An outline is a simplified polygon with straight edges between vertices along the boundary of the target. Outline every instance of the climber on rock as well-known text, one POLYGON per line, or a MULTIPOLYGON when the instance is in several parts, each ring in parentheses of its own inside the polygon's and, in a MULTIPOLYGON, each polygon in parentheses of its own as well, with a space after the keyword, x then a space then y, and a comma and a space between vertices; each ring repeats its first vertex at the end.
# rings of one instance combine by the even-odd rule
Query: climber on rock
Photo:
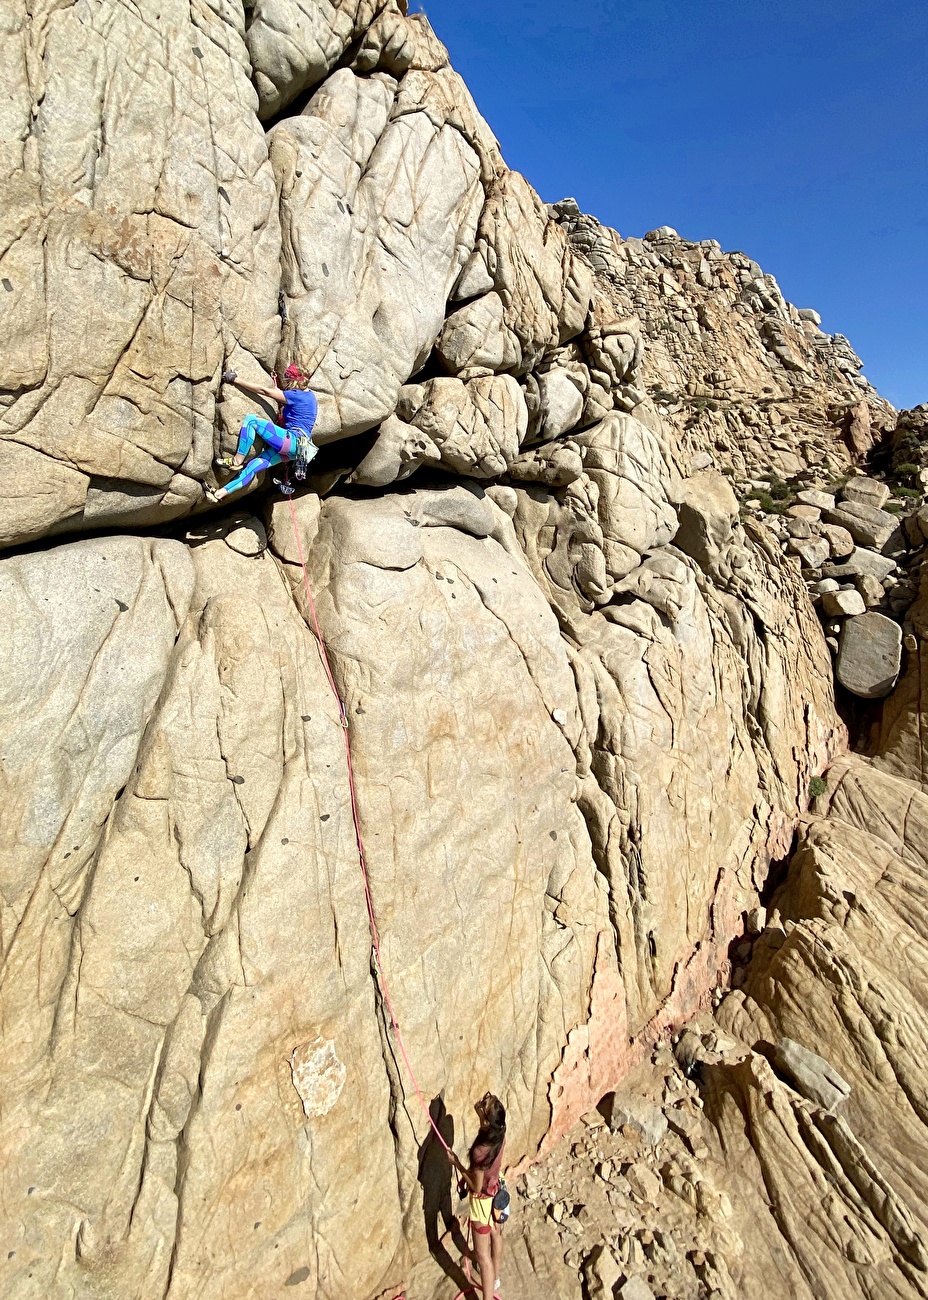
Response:
POLYGON ((483 1300, 493 1300, 494 1291, 500 1289, 499 1274, 502 1255, 501 1225, 508 1217, 509 1196, 500 1177, 506 1133, 506 1111, 498 1097, 488 1092, 474 1105, 481 1126, 470 1148, 467 1169, 450 1150, 447 1157, 461 1175, 462 1183, 469 1191, 468 1217, 473 1235, 474 1250, 480 1270, 483 1300))
POLYGON ((242 423, 236 452, 233 457, 216 457, 216 465, 241 471, 227 483, 217 489, 205 487, 205 493, 211 501, 216 502, 248 486, 258 473, 282 463, 293 463, 296 479, 305 478, 306 468, 319 450, 311 438, 317 415, 317 399, 308 386, 308 379, 296 365, 289 365, 284 378, 293 385, 285 389, 239 379, 235 371, 227 370, 222 375, 223 382, 234 384, 243 390, 274 402, 282 411, 283 428, 262 416, 249 414, 242 423), (253 449, 256 436, 264 444, 263 448, 246 463, 246 458, 253 449))

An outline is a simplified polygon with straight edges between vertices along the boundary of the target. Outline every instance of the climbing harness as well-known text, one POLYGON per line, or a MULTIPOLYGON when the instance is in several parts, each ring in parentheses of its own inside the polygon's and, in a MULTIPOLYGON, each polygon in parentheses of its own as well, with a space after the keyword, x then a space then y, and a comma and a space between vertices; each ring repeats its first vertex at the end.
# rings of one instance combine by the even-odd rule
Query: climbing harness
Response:
MULTIPOLYGON (((419 1084, 404 1042, 391 997, 382 959, 379 931, 375 914, 361 826, 347 710, 338 690, 319 623, 306 565, 292 496, 295 489, 288 481, 278 484, 286 496, 313 633, 328 685, 337 705, 344 746, 351 811, 359 866, 361 873, 378 985, 408 1077, 431 1130, 448 1155, 453 1153, 433 1118, 419 1084)), ((470 1261, 465 1259, 464 1270, 471 1285, 457 1293, 454 1300, 462 1300, 471 1293, 478 1294, 478 1289, 471 1278, 470 1261)), ((472 1225, 468 1224, 471 1250, 473 1246, 472 1225)))

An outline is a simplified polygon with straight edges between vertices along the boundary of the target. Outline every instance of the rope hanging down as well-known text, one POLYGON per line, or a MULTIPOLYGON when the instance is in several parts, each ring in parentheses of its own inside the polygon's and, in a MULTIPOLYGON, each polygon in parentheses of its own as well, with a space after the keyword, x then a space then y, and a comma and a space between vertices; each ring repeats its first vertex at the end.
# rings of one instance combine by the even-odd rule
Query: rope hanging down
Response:
POLYGON ((292 496, 287 498, 308 607, 320 657, 330 689, 337 703, 344 742, 353 825, 379 984, 399 1050, 411 1083, 426 1118, 439 1143, 451 1155, 451 1150, 432 1116, 418 1082, 408 1054, 394 1009, 382 961, 379 932, 375 916, 360 820, 347 713, 337 687, 319 625, 314 601, 309 581, 292 496))

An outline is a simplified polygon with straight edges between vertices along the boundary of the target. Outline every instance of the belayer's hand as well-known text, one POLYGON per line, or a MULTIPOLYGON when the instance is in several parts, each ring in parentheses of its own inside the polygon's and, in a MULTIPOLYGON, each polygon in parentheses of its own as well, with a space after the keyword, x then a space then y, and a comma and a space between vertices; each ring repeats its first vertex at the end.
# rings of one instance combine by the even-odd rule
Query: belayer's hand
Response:
POLYGON ((235 383, 238 377, 236 371, 229 369, 223 372, 221 378, 223 383, 235 383))

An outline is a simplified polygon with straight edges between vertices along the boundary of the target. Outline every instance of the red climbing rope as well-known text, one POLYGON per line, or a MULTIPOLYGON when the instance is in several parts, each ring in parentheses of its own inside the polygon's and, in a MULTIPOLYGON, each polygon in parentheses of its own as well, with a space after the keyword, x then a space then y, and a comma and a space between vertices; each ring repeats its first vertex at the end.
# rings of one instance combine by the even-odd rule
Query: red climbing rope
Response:
POLYGON ((321 660, 330 689, 337 703, 344 742, 352 815, 359 863, 362 875, 365 898, 380 987, 401 1056, 413 1088, 428 1122, 437 1139, 450 1156, 451 1151, 430 1112, 418 1082, 405 1046, 390 994, 382 960, 379 933, 375 916, 360 820, 347 714, 336 684, 319 625, 314 601, 309 581, 292 498, 287 497, 308 607, 321 660))
MULTIPOLYGON (((387 1009, 398 1047, 411 1083, 429 1125, 444 1150, 451 1156, 451 1150, 432 1116, 418 1082, 406 1048, 394 1009, 382 961, 379 932, 375 916, 360 820, 347 713, 336 684, 319 624, 302 548, 292 496, 287 498, 308 607, 320 657, 330 689, 337 703, 344 742, 350 799, 359 864, 361 871, 370 930, 381 992, 387 1009)), ((469 1294, 477 1294, 478 1289, 471 1277, 469 1258, 463 1266, 470 1286, 456 1293, 455 1300, 462 1300, 469 1294)), ((405 1300, 402 1295, 396 1300, 405 1300)))

